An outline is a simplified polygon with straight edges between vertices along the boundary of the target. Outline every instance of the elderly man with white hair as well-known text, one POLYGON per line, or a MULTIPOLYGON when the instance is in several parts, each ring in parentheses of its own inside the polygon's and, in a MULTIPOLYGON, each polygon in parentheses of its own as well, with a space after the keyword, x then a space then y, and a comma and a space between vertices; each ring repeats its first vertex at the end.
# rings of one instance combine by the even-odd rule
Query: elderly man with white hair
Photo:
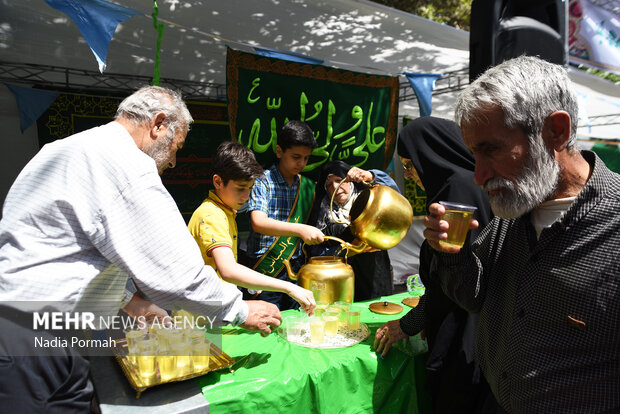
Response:
POLYGON ((433 203, 425 220, 425 237, 439 253, 435 264, 445 293, 467 310, 480 313, 476 341, 476 355, 497 402, 499 412, 524 413, 620 413, 620 262, 616 256, 620 248, 620 176, 610 171, 593 152, 579 150, 576 145, 577 111, 576 95, 564 68, 533 57, 518 57, 487 70, 460 95, 456 109, 456 120, 461 126, 464 143, 475 155, 475 182, 487 191, 495 217, 472 244, 461 249, 442 247, 438 242, 447 238, 448 223, 442 219, 445 208, 433 203))

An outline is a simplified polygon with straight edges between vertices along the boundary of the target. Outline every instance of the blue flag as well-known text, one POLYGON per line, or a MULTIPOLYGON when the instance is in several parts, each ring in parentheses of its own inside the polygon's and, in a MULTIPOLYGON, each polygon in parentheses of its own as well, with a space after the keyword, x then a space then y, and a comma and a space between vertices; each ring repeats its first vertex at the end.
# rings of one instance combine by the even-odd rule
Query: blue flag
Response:
POLYGON ((20 128, 22 133, 44 113, 60 94, 56 92, 43 90, 39 90, 31 88, 18 86, 4 83, 7 88, 12 92, 15 97, 19 111, 20 121, 20 128))
POLYGON ((432 109, 432 92, 435 86, 435 81, 444 74, 420 73, 412 73, 404 72, 404 74, 408 79, 413 89, 418 101, 420 112, 420 117, 431 115, 432 109))
POLYGON ((104 0, 45 0, 50 6, 66 14, 75 22, 84 38, 95 55, 99 65, 100 72, 103 73, 106 63, 105 64, 109 44, 119 22, 121 22, 136 14, 143 14, 138 11, 108 2, 104 0))
POLYGON ((319 65, 323 64, 324 61, 321 59, 294 52, 277 49, 254 47, 254 49, 257 53, 259 55, 267 57, 296 62, 303 63, 319 65))

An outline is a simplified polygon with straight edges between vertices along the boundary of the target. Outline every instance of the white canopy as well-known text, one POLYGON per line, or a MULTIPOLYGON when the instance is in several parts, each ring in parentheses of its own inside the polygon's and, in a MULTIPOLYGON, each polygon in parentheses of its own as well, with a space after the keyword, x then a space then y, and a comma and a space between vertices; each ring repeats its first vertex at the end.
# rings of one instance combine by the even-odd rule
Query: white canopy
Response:
MULTIPOLYGON (((160 60, 162 82, 173 79, 200 85, 203 97, 224 99, 226 46, 246 50, 256 46, 299 52, 325 60, 325 64, 352 70, 398 76, 404 71, 442 73, 461 71, 460 75, 437 81, 437 88, 446 93, 433 95, 433 115, 451 118, 458 89, 467 83, 468 49, 468 33, 365 0, 236 0, 218 1, 192 0, 159 0, 159 23, 165 23, 160 60)), ((43 0, 4 0, 0 5, 0 80, 8 82, 54 81, 57 85, 66 80, 66 74, 42 69, 35 75, 28 75, 8 64, 30 64, 86 70, 97 74, 97 62, 74 22, 61 12, 52 8, 43 0)), ((153 75, 157 34, 151 17, 153 2, 149 0, 115 0, 112 2, 143 12, 119 24, 108 50, 106 76, 138 76, 143 84, 153 75)), ((38 149, 36 126, 32 126, 22 134, 19 129, 19 119, 16 104, 7 88, 0 87, 0 119, 4 128, 2 136, 4 150, 0 155, 0 203, 17 174, 38 149)), ((620 86, 572 69, 571 75, 583 100, 582 112, 587 115, 592 128, 579 128, 580 135, 601 138, 620 138, 615 127, 599 127, 594 124, 609 122, 610 118, 596 118, 620 113, 620 86)), ((401 100, 399 116, 418 117, 417 100, 401 100)), ((69 84, 81 84, 82 78, 71 74, 69 84)), ((412 96, 411 90, 402 89, 401 96, 412 96)), ((401 84, 406 85, 406 80, 401 75, 401 84)))

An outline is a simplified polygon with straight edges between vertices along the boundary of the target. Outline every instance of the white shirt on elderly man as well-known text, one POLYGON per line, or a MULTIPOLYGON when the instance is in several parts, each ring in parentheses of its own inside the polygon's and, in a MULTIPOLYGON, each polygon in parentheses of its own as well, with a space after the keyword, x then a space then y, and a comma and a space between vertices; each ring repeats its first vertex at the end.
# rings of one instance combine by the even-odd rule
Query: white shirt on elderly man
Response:
POLYGON ((125 128, 115 121, 44 146, 22 171, 7 195, 0 224, 0 302, 39 301, 53 302, 70 310, 92 306, 107 308, 113 313, 120 306, 128 273, 142 291, 154 302, 169 309, 178 306, 200 314, 219 314, 226 322, 243 323, 247 317, 248 309, 236 287, 221 282, 214 270, 204 264, 199 249, 188 231, 174 201, 163 185, 154 161, 139 149, 125 128))

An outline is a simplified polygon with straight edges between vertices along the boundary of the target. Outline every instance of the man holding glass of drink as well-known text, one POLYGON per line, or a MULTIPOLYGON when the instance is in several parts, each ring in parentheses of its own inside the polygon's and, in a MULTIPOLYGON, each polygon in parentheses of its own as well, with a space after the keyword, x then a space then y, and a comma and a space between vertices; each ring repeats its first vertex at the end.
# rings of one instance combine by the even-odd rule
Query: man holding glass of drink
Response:
MULTIPOLYGON (((593 152, 579 150, 576 144, 577 98, 564 68, 533 57, 518 57, 490 69, 460 94, 456 109, 456 120, 461 126, 464 144, 473 152, 476 161, 474 181, 487 191, 495 217, 472 244, 461 249, 440 244, 447 238, 448 224, 442 217, 446 208, 438 203, 430 204, 424 234, 432 247, 439 252, 436 264, 443 291, 463 308, 480 314, 476 338, 476 355, 495 398, 499 412, 617 412, 620 407, 620 264, 614 256, 620 248, 620 176, 610 171, 593 152)), ((478 227, 473 219, 470 228, 478 227)))

